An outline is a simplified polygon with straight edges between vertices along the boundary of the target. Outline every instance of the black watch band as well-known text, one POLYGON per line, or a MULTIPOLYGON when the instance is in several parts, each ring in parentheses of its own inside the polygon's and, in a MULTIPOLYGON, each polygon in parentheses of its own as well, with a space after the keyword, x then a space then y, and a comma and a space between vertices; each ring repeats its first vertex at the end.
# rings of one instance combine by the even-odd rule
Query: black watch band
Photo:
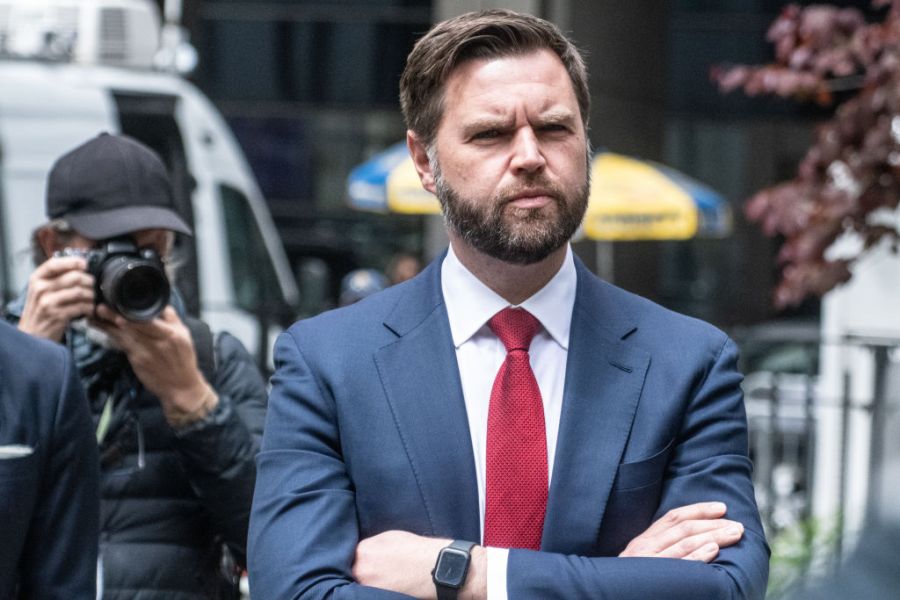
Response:
POLYGON ((471 558, 471 550, 476 544, 472 542, 460 540, 454 540, 451 544, 442 549, 439 554, 434 568, 432 572, 432 577, 436 588, 437 600, 457 600, 459 591, 465 583, 471 558))

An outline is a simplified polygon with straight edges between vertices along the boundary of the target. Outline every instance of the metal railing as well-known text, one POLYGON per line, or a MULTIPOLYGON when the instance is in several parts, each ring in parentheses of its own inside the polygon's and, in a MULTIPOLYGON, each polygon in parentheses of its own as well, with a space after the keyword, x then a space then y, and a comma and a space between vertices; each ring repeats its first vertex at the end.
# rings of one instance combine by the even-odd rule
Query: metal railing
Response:
MULTIPOLYGON (((883 518, 891 486, 900 485, 886 468, 889 457, 900 454, 900 338, 848 336, 833 340, 767 337, 766 343, 773 349, 789 346, 807 352, 806 372, 769 370, 748 372, 743 383, 748 421, 750 453, 754 463, 754 480, 759 508, 773 552, 773 576, 782 561, 792 561, 793 580, 804 577, 809 569, 820 571, 837 565, 852 544, 852 536, 863 526, 883 518), (822 504, 829 506, 831 518, 823 518, 822 504), (787 552, 780 544, 790 538, 792 546, 787 552)), ((736 338, 740 346, 752 340, 736 338)))

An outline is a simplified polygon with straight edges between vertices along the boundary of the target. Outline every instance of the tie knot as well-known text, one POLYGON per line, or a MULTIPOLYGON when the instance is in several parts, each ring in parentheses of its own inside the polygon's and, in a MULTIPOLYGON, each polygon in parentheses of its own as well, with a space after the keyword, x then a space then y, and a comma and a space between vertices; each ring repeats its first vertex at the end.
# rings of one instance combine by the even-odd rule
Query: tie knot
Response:
POLYGON ((489 327, 502 342, 508 352, 515 350, 521 350, 528 351, 532 340, 540 326, 539 321, 525 309, 508 307, 495 314, 488 322, 489 327))

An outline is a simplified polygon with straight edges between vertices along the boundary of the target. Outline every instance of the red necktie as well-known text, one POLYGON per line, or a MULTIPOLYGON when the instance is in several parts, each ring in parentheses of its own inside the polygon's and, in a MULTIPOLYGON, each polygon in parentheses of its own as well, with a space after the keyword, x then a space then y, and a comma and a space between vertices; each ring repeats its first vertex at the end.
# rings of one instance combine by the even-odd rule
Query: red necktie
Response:
POLYGON ((533 337, 540 327, 538 320, 523 308, 507 308, 493 316, 487 324, 506 346, 507 356, 496 377, 491 394, 488 418, 486 452, 486 499, 484 533, 484 544, 492 547, 539 549, 548 495, 548 470, 546 433, 541 393, 530 365, 528 350, 533 337))

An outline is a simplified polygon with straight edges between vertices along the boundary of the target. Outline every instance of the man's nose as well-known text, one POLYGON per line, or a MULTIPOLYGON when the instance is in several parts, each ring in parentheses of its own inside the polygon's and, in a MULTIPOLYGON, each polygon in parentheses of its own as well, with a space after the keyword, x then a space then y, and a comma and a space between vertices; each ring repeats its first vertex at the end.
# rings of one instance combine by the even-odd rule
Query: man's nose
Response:
POLYGON ((541 147, 540 142, 534 131, 529 127, 523 127, 517 131, 514 139, 513 152, 513 156, 511 162, 511 168, 518 173, 532 173, 543 169, 546 163, 541 147))

